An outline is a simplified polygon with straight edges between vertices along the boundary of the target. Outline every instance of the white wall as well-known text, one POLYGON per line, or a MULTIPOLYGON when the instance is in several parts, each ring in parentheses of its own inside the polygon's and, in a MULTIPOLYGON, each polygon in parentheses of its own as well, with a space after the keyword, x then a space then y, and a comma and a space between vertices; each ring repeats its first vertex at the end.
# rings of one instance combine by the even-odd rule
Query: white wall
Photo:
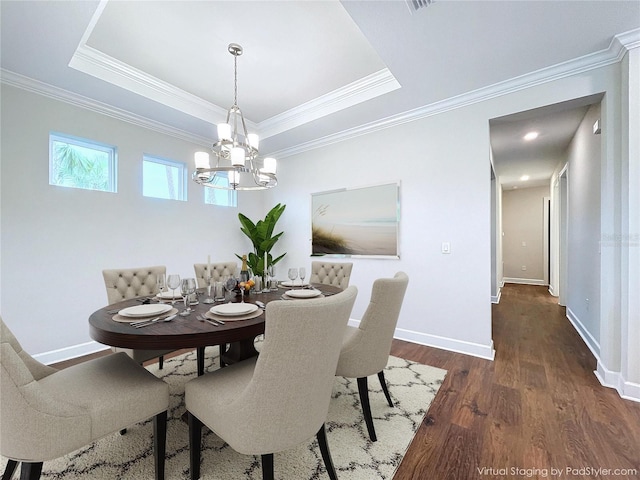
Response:
MULTIPOLYGON (((1 303, 3 316, 33 354, 88 342, 87 314, 106 303, 100 270, 107 267, 165 263, 170 271, 190 275, 192 264, 212 254, 213 258, 230 258, 235 251, 249 248, 237 227, 236 212, 200 204, 201 188, 190 184, 189 203, 144 199, 140 194, 140 159, 143 151, 190 161, 196 146, 93 113, 2 86, 2 284, 1 303), (51 129, 120 145, 119 195, 51 188, 47 181, 47 136, 51 129)), ((621 138, 621 70, 617 63, 514 91, 479 102, 283 159, 279 165, 280 186, 266 193, 242 195, 239 210, 251 216, 262 214, 276 202, 288 204, 280 226, 286 232, 280 247, 289 254, 279 268, 280 278, 287 267, 310 264, 310 194, 319 191, 401 180, 401 258, 397 260, 354 259, 353 283, 361 289, 353 317, 360 318, 367 304, 373 279, 405 270, 412 278, 396 336, 479 356, 492 357, 490 298, 491 290, 491 188, 486 166, 489 155, 489 119, 605 91, 602 118, 609 134, 603 136, 601 229, 619 234, 620 220, 621 138), (451 255, 440 254, 442 241, 451 242, 451 255)), ((601 309, 601 345, 606 341, 608 353, 603 365, 619 369, 621 352, 619 304, 608 297, 601 309)), ((601 257, 601 293, 622 278, 619 249, 601 257)), ((636 129, 629 134, 629 144, 639 139, 636 129)))
POLYGON ((352 316, 360 319, 368 303, 373 280, 404 270, 409 276, 410 281, 397 332, 398 337, 492 358, 490 312, 490 181, 487 169, 489 145, 488 121, 478 114, 478 106, 428 118, 284 159, 279 166, 280 182, 285 188, 272 191, 274 199, 286 203, 288 213, 282 224, 287 234, 284 244, 288 253, 281 267, 310 265, 310 194, 339 188, 364 186, 400 180, 401 215, 400 232, 400 260, 353 258, 351 284, 359 287, 358 299, 352 316), (467 127, 465 142, 457 141, 460 123, 467 127), (441 242, 451 242, 451 254, 441 254, 441 242))
POLYGON ((504 282, 545 285, 545 262, 544 251, 545 245, 544 230, 544 211, 546 207, 544 198, 549 196, 549 186, 540 187, 522 188, 503 191, 502 214, 503 242, 504 282), (527 268, 523 272, 522 267, 527 268))
POLYGON ((590 107, 576 132, 567 152, 569 167, 568 185, 569 193, 568 216, 568 264, 567 281, 570 286, 566 298, 567 314, 588 341, 593 351, 599 353, 600 323, 600 251, 601 227, 600 223, 601 147, 601 135, 593 134, 593 125, 596 120, 600 120, 600 103, 590 107))
POLYGON ((3 318, 29 352, 35 354, 68 348, 43 359, 52 360, 94 349, 96 345, 80 345, 91 341, 87 321, 89 314, 107 303, 101 269, 165 264, 170 273, 193 276, 193 263, 205 262, 209 253, 214 261, 235 259, 232 253, 248 251, 250 243, 239 230, 238 209, 249 216, 262 211, 260 196, 252 192, 241 192, 239 199, 239 209, 210 206, 203 203, 203 188, 189 181, 187 202, 165 200, 143 197, 141 181, 143 152, 186 162, 192 167, 193 153, 202 147, 18 89, 2 85, 2 230, 1 308, 3 318), (57 131, 118 146, 118 194, 49 186, 48 181, 48 137, 50 131, 57 131))

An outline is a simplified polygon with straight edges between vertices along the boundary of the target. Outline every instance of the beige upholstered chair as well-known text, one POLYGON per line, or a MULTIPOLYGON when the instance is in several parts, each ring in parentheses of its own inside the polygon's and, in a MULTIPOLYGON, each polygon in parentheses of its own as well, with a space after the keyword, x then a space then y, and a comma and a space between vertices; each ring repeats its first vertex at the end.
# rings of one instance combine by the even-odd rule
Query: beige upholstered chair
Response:
MULTIPOLYGON (((236 262, 232 261, 228 262, 211 263, 212 277, 213 281, 219 280, 225 276, 235 276, 237 266, 236 262)), ((208 264, 194 264, 195 274, 198 288, 203 288, 207 286, 205 281, 208 271, 208 264)))
POLYGON ((321 261, 313 261, 311 267, 311 275, 309 281, 311 283, 328 284, 336 286, 344 289, 348 287, 350 279, 353 263, 333 263, 321 261))
POLYGON ((124 353, 104 356, 60 371, 39 363, 24 350, 0 317, 1 380, 0 397, 0 454, 9 459, 2 479, 10 479, 21 462, 21 479, 39 479, 44 462, 68 454, 100 438, 153 417, 155 468, 155 479, 162 480, 164 476, 167 411, 169 403, 169 386, 137 364, 124 353))
POLYGON ((352 378, 357 378, 359 394, 369 435, 372 441, 377 441, 369 401, 367 376, 377 374, 389 405, 393 407, 384 376, 384 369, 387 363, 393 337, 409 279, 405 272, 399 272, 392 278, 378 279, 374 281, 369 305, 358 327, 348 327, 343 343, 337 368, 336 375, 352 378))
MULTIPOLYGON (((122 269, 107 269, 102 271, 109 304, 115 303, 131 298, 154 295, 158 293, 157 280, 157 274, 166 274, 166 266, 153 266, 151 267, 145 267, 122 269)), ((135 350, 116 347, 112 347, 113 352, 124 352, 141 365, 144 362, 155 358, 159 358, 159 369, 163 368, 163 356, 173 351, 171 350, 135 350)))
POLYGON ((200 475, 201 428, 203 423, 239 453, 262 456, 263 479, 273 479, 273 454, 294 447, 316 435, 329 476, 337 479, 328 448, 324 426, 327 415, 341 342, 357 293, 355 286, 327 298, 296 301, 276 301, 268 303, 266 309, 265 338, 259 358, 244 361, 188 381, 185 388, 185 400, 189 418, 191 479, 198 479, 200 475))
MULTIPOLYGON (((212 276, 213 281, 217 281, 226 276, 236 276, 237 263, 233 261, 229 262, 220 262, 211 264, 212 276)), ((198 288, 206 288, 206 279, 208 271, 208 264, 194 264, 194 269, 198 288)), ((219 358, 220 366, 224 368, 225 364, 222 358, 226 351, 227 344, 219 344, 219 358)), ((204 368, 205 347, 200 347, 198 353, 202 368, 204 368)))

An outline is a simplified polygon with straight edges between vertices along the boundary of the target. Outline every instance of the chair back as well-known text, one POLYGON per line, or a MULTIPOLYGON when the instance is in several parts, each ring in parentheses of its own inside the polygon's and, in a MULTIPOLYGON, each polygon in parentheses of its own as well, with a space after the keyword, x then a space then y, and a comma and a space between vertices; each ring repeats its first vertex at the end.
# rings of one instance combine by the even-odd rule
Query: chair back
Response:
POLYGON ((347 341, 343 347, 338 364, 337 375, 355 378, 373 375, 383 370, 387 363, 393 337, 408 284, 409 279, 405 272, 397 272, 393 278, 383 278, 374 280, 370 301, 357 330, 347 341))
POLYGON ((313 261, 311 267, 311 273, 309 281, 311 283, 327 284, 336 286, 345 289, 349 286, 350 277, 353 265, 353 263, 333 263, 321 261, 313 261))
POLYGON ((293 447, 315 435, 326 420, 333 386, 336 366, 348 319, 357 295, 357 287, 350 287, 343 292, 326 298, 294 301, 276 301, 268 303, 266 309, 265 338, 251 381, 237 400, 249 417, 247 424, 251 426, 251 445, 243 445, 247 451, 267 451, 275 453, 293 447))
POLYGON ((111 304, 132 298, 152 295, 158 293, 157 278, 157 274, 166 274, 166 266, 153 266, 146 267, 119 269, 107 269, 102 271, 108 298, 108 304, 111 304))
MULTIPOLYGON (((225 276, 235 276, 237 265, 233 260, 229 262, 220 262, 211 264, 211 276, 213 281, 219 281, 225 276)), ((198 288, 202 288, 206 287, 206 278, 208 273, 208 264, 194 264, 195 274, 198 288)))
POLYGON ((24 351, 14 335, 0 317, 0 454, 8 458, 29 461, 55 458, 78 447, 75 438, 48 438, 45 432, 48 427, 60 426, 68 431, 72 430, 74 425, 82 424, 86 425, 87 437, 90 430, 90 422, 80 407, 56 401, 41 389, 39 381, 58 371, 40 363, 24 351))

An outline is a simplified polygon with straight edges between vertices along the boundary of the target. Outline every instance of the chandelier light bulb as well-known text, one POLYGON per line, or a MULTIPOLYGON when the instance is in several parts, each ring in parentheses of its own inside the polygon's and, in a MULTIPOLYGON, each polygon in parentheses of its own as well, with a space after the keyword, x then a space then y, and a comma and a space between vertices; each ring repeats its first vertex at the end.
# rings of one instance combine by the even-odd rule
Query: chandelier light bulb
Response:
POLYGON ((231 150, 231 164, 236 167, 243 167, 245 164, 245 150, 240 147, 232 147, 231 150))
POLYGON ((207 152, 198 151, 200 152, 196 152, 194 156, 196 169, 206 169, 210 168, 209 155, 207 152))
POLYGON ((218 137, 219 141, 226 140, 231 140, 231 125, 227 123, 222 123, 217 125, 217 129, 218 137))
POLYGON ((247 139, 250 146, 255 149, 258 150, 259 144, 259 136, 256 134, 247 134, 247 139))
POLYGON ((264 165, 262 171, 266 173, 270 173, 274 174, 276 173, 277 163, 275 158, 270 157, 266 157, 264 160, 264 165))

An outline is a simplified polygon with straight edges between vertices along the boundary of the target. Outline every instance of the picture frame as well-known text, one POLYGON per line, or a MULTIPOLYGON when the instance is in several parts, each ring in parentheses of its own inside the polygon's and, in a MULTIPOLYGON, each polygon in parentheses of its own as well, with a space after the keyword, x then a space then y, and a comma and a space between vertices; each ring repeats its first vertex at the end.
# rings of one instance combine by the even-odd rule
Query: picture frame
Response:
POLYGON ((382 258, 399 258, 400 194, 400 181, 397 182, 311 193, 311 213, 312 219, 311 256, 367 257, 382 258))

